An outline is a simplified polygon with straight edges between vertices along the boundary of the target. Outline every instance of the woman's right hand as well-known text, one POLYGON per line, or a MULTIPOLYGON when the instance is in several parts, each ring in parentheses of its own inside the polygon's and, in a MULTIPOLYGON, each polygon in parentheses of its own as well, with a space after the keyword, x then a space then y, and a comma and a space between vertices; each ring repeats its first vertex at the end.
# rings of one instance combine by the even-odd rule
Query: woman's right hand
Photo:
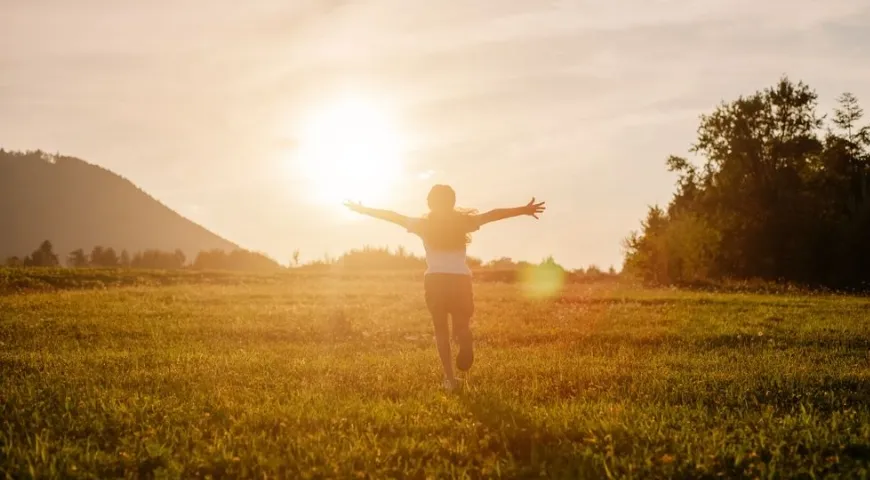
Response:
POLYGON ((356 202, 346 201, 345 200, 344 205, 345 206, 351 210, 358 213, 364 213, 366 209, 360 202, 356 202))

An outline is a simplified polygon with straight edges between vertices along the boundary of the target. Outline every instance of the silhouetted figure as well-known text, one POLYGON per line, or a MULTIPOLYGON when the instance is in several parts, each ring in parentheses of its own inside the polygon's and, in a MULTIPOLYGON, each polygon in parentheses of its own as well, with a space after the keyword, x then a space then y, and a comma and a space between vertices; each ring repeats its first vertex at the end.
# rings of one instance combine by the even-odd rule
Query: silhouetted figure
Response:
POLYGON ((390 211, 365 207, 357 203, 345 203, 347 207, 354 211, 394 223, 421 237, 426 253, 427 268, 424 283, 426 304, 432 316, 437 349, 444 368, 444 387, 452 391, 457 385, 453 370, 448 320, 448 316, 452 317, 454 338, 459 345, 456 363, 457 370, 468 371, 473 363, 473 343, 470 322, 474 309, 471 272, 466 262, 466 247, 470 240, 469 234, 477 230, 484 224, 517 216, 528 215, 537 218, 545 209, 544 202, 535 203, 534 197, 527 205, 514 208, 495 209, 479 215, 473 210, 457 209, 454 189, 446 185, 435 185, 428 194, 429 213, 421 218, 409 217, 390 211))

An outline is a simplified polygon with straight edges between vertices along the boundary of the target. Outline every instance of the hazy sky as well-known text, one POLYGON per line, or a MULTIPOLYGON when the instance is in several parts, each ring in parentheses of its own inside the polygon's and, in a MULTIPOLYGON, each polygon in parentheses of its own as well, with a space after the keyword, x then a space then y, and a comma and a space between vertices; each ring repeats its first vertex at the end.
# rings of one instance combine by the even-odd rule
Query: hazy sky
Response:
POLYGON ((296 247, 307 260, 364 245, 405 245, 420 253, 419 241, 395 226, 351 219, 333 206, 313 203, 303 176, 291 174, 296 143, 305 118, 340 95, 358 95, 379 104, 401 130, 405 144, 401 183, 381 206, 412 214, 423 213, 427 188, 434 182, 453 184, 462 205, 483 209, 525 203, 533 194, 550 206, 542 220, 516 219, 488 227, 475 236, 469 253, 486 259, 503 256, 535 261, 549 254, 568 267, 621 265, 621 239, 638 225, 649 204, 668 202, 675 179, 664 170, 667 154, 685 154, 694 137, 698 116, 719 103, 773 84, 784 73, 817 89, 825 111, 842 91, 852 91, 870 111, 870 4, 867 0, 628 0, 559 2, 494 0, 459 2, 392 0, 375 1, 95 0, 0 0, 0 145, 8 149, 41 149, 79 157, 125 176, 169 206, 228 239, 286 262, 296 247))

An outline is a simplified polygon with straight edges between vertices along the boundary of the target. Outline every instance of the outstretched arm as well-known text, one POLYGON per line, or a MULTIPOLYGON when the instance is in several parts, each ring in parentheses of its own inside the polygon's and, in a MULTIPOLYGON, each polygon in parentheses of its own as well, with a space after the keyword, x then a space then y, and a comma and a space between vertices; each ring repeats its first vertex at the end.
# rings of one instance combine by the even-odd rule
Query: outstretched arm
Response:
POLYGON ((372 208, 363 206, 359 203, 345 202, 344 205, 353 211, 379 219, 387 221, 407 228, 411 219, 408 217, 392 211, 372 208))
POLYGON ((545 210, 544 202, 535 203, 535 199, 533 198, 528 204, 520 207, 495 209, 479 215, 476 217, 481 225, 513 217, 525 215, 529 215, 537 219, 539 215, 545 210))

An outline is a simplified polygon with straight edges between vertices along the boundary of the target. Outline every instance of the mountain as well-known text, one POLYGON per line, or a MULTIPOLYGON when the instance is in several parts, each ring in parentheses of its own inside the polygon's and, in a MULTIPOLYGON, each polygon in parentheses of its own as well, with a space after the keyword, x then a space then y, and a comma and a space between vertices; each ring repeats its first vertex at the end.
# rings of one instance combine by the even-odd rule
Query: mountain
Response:
POLYGON ((87 252, 95 246, 113 247, 118 252, 125 249, 131 253, 149 249, 172 250, 181 249, 190 261, 202 250, 219 249, 230 251, 239 247, 180 215, 144 192, 131 182, 108 170, 73 157, 46 154, 42 152, 11 152, 0 149, 0 260, 13 255, 22 257, 32 252, 45 240, 50 240, 62 260, 72 250, 82 248, 87 252))

